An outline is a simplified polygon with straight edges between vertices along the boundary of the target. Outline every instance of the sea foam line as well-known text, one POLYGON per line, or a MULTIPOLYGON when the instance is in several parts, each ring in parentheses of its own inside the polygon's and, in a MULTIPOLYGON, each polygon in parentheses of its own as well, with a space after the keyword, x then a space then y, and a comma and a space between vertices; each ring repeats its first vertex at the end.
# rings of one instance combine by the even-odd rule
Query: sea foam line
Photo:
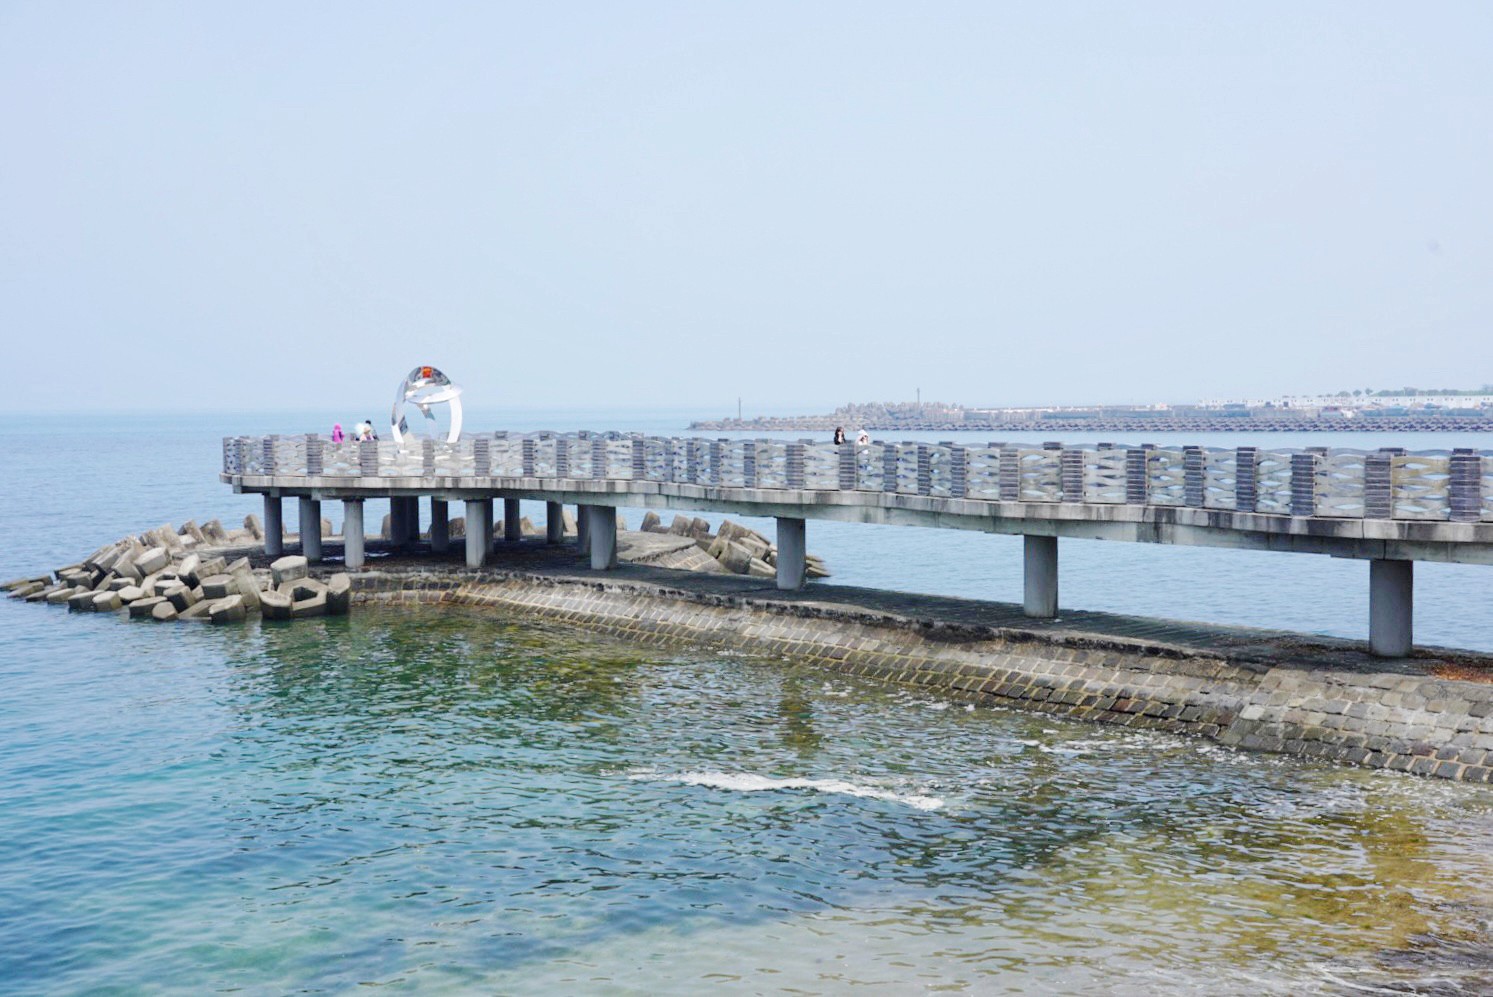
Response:
POLYGON ((628 774, 630 779, 644 781, 665 781, 731 791, 750 792, 800 790, 884 800, 899 803, 921 810, 934 810, 942 807, 944 802, 941 798, 918 794, 905 794, 835 779, 775 778, 749 773, 699 772, 661 773, 652 771, 637 771, 628 774))

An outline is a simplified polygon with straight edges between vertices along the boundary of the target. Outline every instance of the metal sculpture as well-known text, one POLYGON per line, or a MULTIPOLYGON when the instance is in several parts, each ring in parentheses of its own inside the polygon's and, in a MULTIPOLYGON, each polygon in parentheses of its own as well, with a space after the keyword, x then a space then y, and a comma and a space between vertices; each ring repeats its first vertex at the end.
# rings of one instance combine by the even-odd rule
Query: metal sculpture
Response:
POLYGON ((396 444, 402 449, 409 430, 404 414, 405 405, 413 405, 433 424, 436 417, 431 410, 432 406, 444 403, 450 405, 450 428, 447 441, 453 443, 460 437, 462 425, 461 389, 439 370, 431 366, 421 366, 413 369, 401 383, 391 413, 391 432, 396 444))

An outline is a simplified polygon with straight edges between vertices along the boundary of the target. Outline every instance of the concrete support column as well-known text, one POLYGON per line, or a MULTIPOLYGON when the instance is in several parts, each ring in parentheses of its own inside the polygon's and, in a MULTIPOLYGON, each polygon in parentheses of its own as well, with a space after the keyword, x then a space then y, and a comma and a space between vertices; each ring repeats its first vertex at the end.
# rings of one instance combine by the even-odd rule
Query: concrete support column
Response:
POLYGON ((323 556, 322 551, 321 519, 320 501, 307 497, 300 497, 298 513, 302 554, 312 563, 320 562, 323 556))
POLYGON ((589 524, 588 533, 591 569, 596 570, 607 570, 617 567, 616 510, 608 506, 587 506, 589 524))
POLYGON ((282 514, 282 501, 278 496, 263 495, 263 504, 264 552, 266 556, 279 558, 284 552, 284 538, 282 514))
POLYGON ((504 517, 504 541, 515 542, 522 540, 520 503, 519 499, 503 499, 504 517))
POLYGON ((431 518, 430 535, 431 548, 433 553, 445 553, 449 551, 449 510, 447 501, 431 497, 430 502, 430 514, 431 518))
POLYGON ((402 498, 397 496, 389 498, 389 526, 385 540, 392 545, 396 546, 403 545, 406 541, 407 532, 406 521, 406 507, 402 498))
POLYGON ((403 508, 402 522, 403 526, 403 534, 400 540, 401 544, 415 544, 419 542, 420 531, 419 526, 419 501, 418 496, 408 496, 399 500, 403 508))
POLYGON ((1373 655, 1388 658, 1404 657, 1411 652, 1413 641, 1413 560, 1371 559, 1370 564, 1370 650, 1373 655))
POLYGON ((777 556, 776 573, 777 588, 781 590, 797 590, 803 588, 806 578, 806 521, 801 518, 777 517, 776 522, 777 556))
POLYGON ((493 507, 491 499, 466 500, 466 562, 468 567, 478 568, 484 566, 487 562, 492 543, 493 507))
POLYGON ((556 502, 546 502, 546 545, 557 545, 562 543, 564 535, 563 504, 556 502))
POLYGON ((1056 618, 1058 611, 1058 542, 1057 537, 1024 535, 1024 614, 1029 617, 1043 619, 1056 618))
POLYGON ((344 524, 343 526, 345 566, 349 569, 360 569, 365 563, 364 505, 363 499, 348 499, 343 501, 344 524))
POLYGON ((578 504, 576 510, 578 549, 584 552, 589 551, 589 506, 578 504))

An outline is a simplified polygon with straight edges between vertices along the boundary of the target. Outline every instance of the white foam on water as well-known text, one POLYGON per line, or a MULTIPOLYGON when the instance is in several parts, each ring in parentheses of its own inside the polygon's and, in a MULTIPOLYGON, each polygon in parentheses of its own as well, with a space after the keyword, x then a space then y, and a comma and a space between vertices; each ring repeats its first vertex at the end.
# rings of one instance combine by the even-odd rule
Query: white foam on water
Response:
POLYGON ((644 781, 663 781, 740 792, 751 792, 801 790, 882 800, 899 803, 921 810, 933 810, 941 808, 945 804, 941 798, 918 794, 908 794, 834 779, 776 778, 748 773, 696 772, 663 773, 651 771, 637 771, 629 773, 629 779, 644 781))

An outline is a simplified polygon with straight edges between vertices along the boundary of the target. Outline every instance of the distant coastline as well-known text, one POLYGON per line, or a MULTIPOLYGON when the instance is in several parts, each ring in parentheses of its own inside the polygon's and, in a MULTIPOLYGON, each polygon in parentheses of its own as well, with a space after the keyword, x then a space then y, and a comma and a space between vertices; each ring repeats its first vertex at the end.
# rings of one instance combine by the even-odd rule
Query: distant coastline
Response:
POLYGON ((701 420, 690 423, 690 430, 770 432, 792 431, 826 433, 841 427, 847 431, 898 432, 996 431, 1029 433, 1242 432, 1493 432, 1493 395, 1419 393, 1390 396, 1382 394, 1298 397, 1259 401, 1182 404, 1063 406, 1016 408, 977 408, 939 402, 889 403, 851 403, 826 414, 701 420))
POLYGON ((690 430, 764 432, 793 431, 827 433, 838 427, 875 432, 935 432, 976 431, 1075 433, 1106 432, 1122 433, 1143 432, 1327 432, 1350 433, 1389 432, 1493 432, 1493 417, 1483 416, 1396 416, 1358 419, 1308 418, 1259 419, 1255 418, 1048 418, 991 421, 913 420, 882 420, 848 421, 829 416, 801 416, 691 421, 690 430))

